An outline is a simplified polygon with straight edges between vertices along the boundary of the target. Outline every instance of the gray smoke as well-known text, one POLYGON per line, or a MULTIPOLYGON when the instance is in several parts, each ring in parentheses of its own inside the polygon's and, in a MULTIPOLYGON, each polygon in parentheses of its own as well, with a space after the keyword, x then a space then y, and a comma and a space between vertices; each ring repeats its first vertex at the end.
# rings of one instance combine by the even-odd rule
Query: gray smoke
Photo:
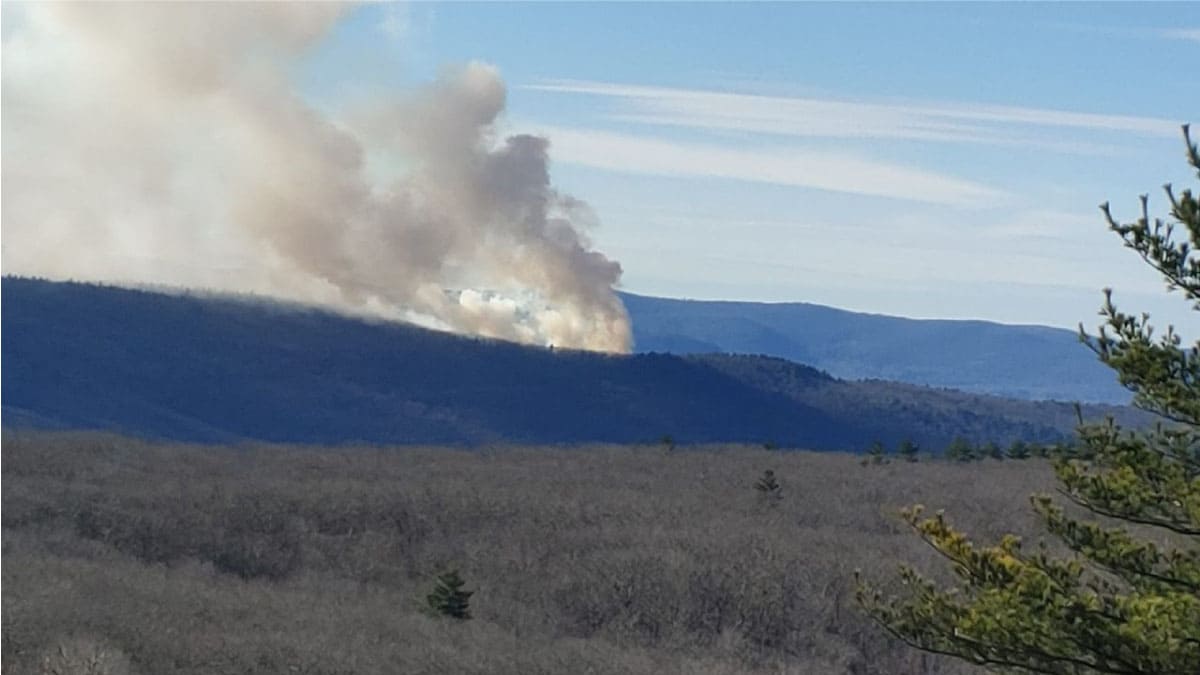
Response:
POLYGON ((628 318, 614 290, 621 267, 593 249, 582 230, 594 220, 585 204, 555 190, 548 179, 548 140, 528 135, 497 138, 506 90, 495 68, 477 62, 449 70, 423 90, 370 101, 334 119, 304 101, 288 80, 307 51, 317 45, 343 14, 343 6, 308 3, 159 3, 6 5, 3 48, 3 265, 6 273, 174 285, 263 293, 389 317, 417 320, 459 332, 586 349, 627 352, 631 340, 628 318))

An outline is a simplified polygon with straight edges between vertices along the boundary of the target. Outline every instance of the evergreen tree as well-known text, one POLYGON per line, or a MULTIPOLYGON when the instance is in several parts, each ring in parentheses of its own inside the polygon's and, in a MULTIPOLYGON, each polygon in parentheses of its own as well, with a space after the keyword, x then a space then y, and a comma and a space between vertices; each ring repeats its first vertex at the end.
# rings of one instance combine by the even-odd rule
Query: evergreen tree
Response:
POLYGON ((919 447, 916 443, 909 439, 904 439, 899 445, 897 449, 897 454, 903 458, 907 462, 918 462, 919 447))
MULTIPOLYGON (((1025 672, 1190 675, 1200 674, 1200 340, 1188 348, 1170 327, 1155 340, 1146 315, 1134 316, 1117 311, 1107 290, 1102 313, 1105 323, 1096 336, 1080 334, 1134 394, 1136 405, 1164 417, 1165 424, 1140 433, 1123 430, 1113 422, 1080 426, 1076 445, 1057 457, 1055 467, 1065 498, 1093 513, 1138 529, 1075 520, 1048 496, 1033 496, 1032 503, 1050 531, 1076 555, 1057 559, 1043 546, 1031 553, 1011 534, 994 546, 979 546, 951 527, 942 514, 922 519, 920 506, 906 511, 907 520, 927 542, 952 562, 959 583, 945 591, 907 567, 900 572, 911 592, 893 598, 860 583, 859 601, 891 634, 922 650, 955 656, 981 665, 1025 672)), ((1173 222, 1149 221, 1145 196, 1139 221, 1120 225, 1103 205, 1110 228, 1166 279, 1169 291, 1181 291, 1194 310, 1200 310, 1200 204, 1189 189, 1178 196, 1167 186, 1173 222), (1182 225, 1183 241, 1174 239, 1182 225)), ((1200 177, 1200 154, 1184 127, 1189 161, 1200 177)))
POLYGON ((944 452, 945 458, 952 461, 967 462, 975 458, 975 449, 969 441, 960 436, 954 438, 944 452))
POLYGON ((1014 460, 1021 460, 1028 459, 1031 455, 1031 451, 1029 446, 1025 441, 1017 440, 1012 443, 1006 451, 1007 457, 1014 460))
POLYGON ((772 502, 778 501, 782 496, 782 489, 780 484, 776 478, 773 470, 768 469, 764 471, 762 477, 756 481, 754 487, 762 498, 772 502))
POLYGON ((1003 451, 995 442, 987 442, 980 450, 980 457, 986 457, 997 460, 1002 460, 1006 457, 1003 451))
POLYGON ((461 578, 457 570, 450 570, 438 576, 433 590, 427 597, 427 602, 431 611, 440 616, 446 616, 461 620, 471 619, 469 601, 474 592, 462 590, 465 583, 461 578))
POLYGON ((885 446, 879 441, 874 441, 868 452, 871 464, 881 465, 887 463, 886 450, 885 446))

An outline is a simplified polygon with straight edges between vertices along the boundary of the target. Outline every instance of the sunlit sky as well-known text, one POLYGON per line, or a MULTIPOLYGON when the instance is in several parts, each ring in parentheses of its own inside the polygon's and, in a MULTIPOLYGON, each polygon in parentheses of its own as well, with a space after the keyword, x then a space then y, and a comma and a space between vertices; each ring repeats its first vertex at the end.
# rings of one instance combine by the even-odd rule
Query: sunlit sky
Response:
POLYGON ((449 66, 475 60, 495 65, 508 83, 505 133, 538 133, 549 137, 555 186, 593 206, 599 222, 590 233, 596 247, 623 265, 623 289, 637 293, 690 298, 813 302, 857 310, 916 317, 973 318, 1067 326, 1094 324, 1103 286, 1116 287, 1118 304, 1194 332, 1195 314, 1107 230, 1097 205, 1108 200, 1122 219, 1137 217, 1137 195, 1150 192, 1152 212, 1166 214, 1162 183, 1196 187, 1184 160, 1179 124, 1200 121, 1200 20, 1194 4, 1032 4, 498 3, 367 4, 354 9, 293 75, 310 103, 333 114, 361 97, 416 87, 449 66))
POLYGON ((859 310, 919 317, 985 318, 1009 323, 1093 324, 1102 286, 1114 286, 1123 304, 1185 326, 1195 315, 1106 230, 1097 205, 1108 199, 1119 216, 1134 217, 1141 192, 1164 214, 1161 184, 1195 185, 1184 161, 1179 124, 1200 121, 1200 27, 1194 5, 1182 4, 651 4, 378 4, 356 10, 305 68, 305 91, 327 109, 367 88, 413 86, 447 64, 479 59, 498 66, 509 86, 508 127, 514 132, 542 132, 550 138, 555 184, 594 206, 601 222, 592 235, 599 248, 623 263, 625 290, 676 297, 815 302, 859 310))

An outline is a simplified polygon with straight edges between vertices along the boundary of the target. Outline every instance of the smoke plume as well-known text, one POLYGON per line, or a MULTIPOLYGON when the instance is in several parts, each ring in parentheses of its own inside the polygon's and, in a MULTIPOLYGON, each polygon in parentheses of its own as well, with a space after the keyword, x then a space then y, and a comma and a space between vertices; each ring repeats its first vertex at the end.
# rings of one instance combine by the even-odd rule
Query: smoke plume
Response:
POLYGON ((380 96, 334 118, 304 100, 292 82, 303 58, 343 16, 343 6, 309 3, 122 3, 6 5, 3 50, 3 263, 6 273, 173 285, 262 293, 388 317, 421 321, 459 332, 536 343, 610 351, 628 351, 631 329, 614 287, 622 273, 619 265, 593 249, 583 231, 593 220, 586 204, 556 191, 549 182, 547 139, 525 135, 499 138, 498 121, 505 107, 506 88, 495 68, 476 62, 449 70, 423 90, 380 96))

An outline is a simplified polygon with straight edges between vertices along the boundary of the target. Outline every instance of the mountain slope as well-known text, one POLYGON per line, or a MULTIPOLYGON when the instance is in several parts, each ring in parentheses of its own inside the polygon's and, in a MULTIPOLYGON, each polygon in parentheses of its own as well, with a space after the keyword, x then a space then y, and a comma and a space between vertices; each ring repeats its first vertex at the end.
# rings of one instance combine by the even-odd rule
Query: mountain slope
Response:
POLYGON ((856 379, 875 378, 1026 399, 1126 403, 1131 396, 1117 382, 1113 372, 1098 361, 1071 331, 1040 326, 1013 326, 980 321, 921 320, 857 313, 804 303, 762 303, 680 300, 621 294, 633 322, 636 347, 639 352, 768 354, 811 365, 841 378, 856 379))
POLYGON ((667 434, 682 442, 763 441, 821 449, 860 448, 876 437, 890 443, 907 436, 933 447, 960 433, 981 440, 1050 440, 1071 429, 1070 408, 876 383, 844 383, 816 370, 774 358, 682 357, 660 354, 617 356, 536 348, 451 335, 400 324, 372 322, 316 310, 222 298, 173 295, 92 285, 7 278, 3 280, 2 382, 4 424, 74 428, 102 428, 165 438, 206 441, 249 439, 296 442, 521 442, 650 441, 667 434))

